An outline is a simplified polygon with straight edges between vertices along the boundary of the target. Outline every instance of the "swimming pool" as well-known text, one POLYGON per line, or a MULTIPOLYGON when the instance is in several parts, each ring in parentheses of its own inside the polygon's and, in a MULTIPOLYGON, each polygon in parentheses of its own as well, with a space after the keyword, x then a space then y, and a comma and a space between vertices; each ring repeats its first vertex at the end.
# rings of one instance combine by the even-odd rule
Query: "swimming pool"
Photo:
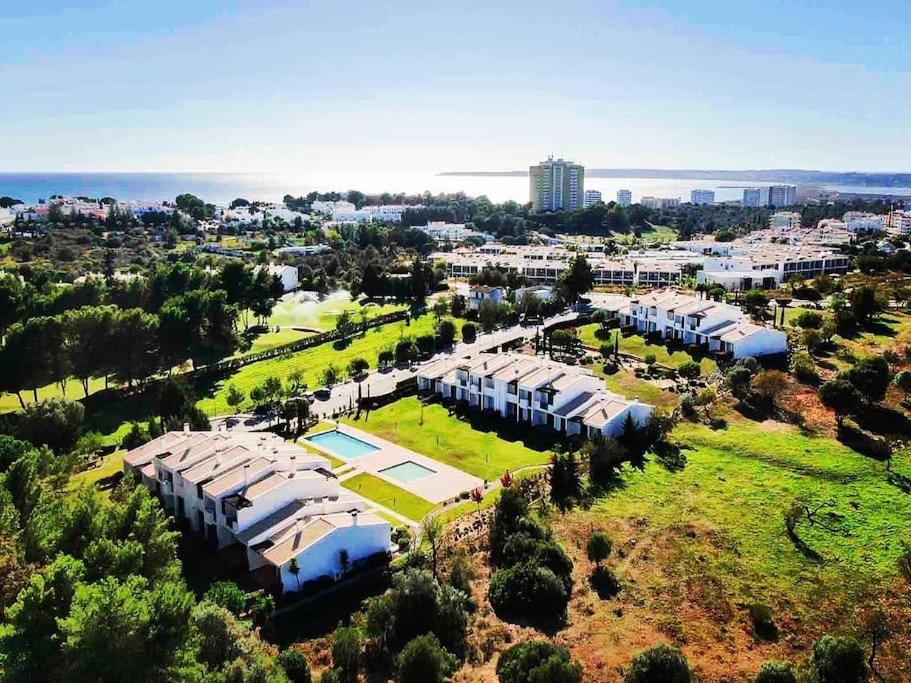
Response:
POLYGON ((347 459, 355 459, 379 450, 377 447, 362 440, 336 430, 332 430, 311 436, 306 438, 306 440, 331 452, 347 459))
POLYGON ((406 461, 393 466, 378 471, 381 473, 401 483, 410 483, 417 480, 436 473, 434 470, 419 464, 412 461, 406 461))

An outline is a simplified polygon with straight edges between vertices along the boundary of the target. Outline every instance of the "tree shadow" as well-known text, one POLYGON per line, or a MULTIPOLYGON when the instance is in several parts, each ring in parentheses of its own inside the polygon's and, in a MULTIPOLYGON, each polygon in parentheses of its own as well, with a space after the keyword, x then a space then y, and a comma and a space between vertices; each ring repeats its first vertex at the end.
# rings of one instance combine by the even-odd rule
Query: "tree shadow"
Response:
POLYGON ((911 477, 902 474, 894 471, 887 472, 886 478, 887 482, 896 487, 901 491, 907 494, 911 494, 911 477))
POLYGON ((795 533, 790 529, 786 527, 786 532, 789 538, 796 549, 808 559, 818 564, 823 563, 823 557, 816 551, 812 548, 795 533))
POLYGON ((670 472, 677 472, 681 471, 685 468, 687 461, 687 457, 677 445, 673 444, 663 443, 655 452, 655 458, 656 462, 670 472))

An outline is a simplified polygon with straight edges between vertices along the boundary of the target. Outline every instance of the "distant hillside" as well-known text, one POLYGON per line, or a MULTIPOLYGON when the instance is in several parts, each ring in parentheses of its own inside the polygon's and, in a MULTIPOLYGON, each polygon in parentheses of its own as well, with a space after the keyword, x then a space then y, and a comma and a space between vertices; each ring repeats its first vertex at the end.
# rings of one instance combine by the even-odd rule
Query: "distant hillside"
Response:
MULTIPOLYGON (((609 178, 650 178, 705 179, 775 183, 812 184, 875 187, 911 187, 911 173, 877 172, 831 172, 812 170, 790 169, 742 170, 656 169, 621 168, 617 169, 586 168, 586 177, 609 178)), ((515 170, 511 171, 452 171, 440 173, 441 176, 527 176, 527 171, 515 170)))

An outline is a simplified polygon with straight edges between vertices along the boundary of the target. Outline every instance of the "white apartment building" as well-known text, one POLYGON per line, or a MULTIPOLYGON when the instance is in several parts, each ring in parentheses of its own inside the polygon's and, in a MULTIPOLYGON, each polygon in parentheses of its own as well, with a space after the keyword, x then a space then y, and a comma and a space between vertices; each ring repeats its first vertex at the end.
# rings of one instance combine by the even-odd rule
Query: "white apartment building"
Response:
POLYGON ((584 199, 583 204, 584 208, 587 208, 602 202, 602 193, 597 190, 586 190, 584 193, 584 199))
POLYGON ((888 213, 886 229, 889 234, 900 236, 906 236, 911 234, 911 211, 907 211, 895 210, 888 213))
POLYGON ((715 203, 715 194, 714 190, 702 189, 694 189, 691 193, 691 203, 695 205, 711 205, 715 203))
POLYGON ((534 211, 576 210, 582 208, 584 196, 584 167, 569 161, 550 158, 529 168, 529 197, 534 211))
POLYGON ((433 238, 437 241, 446 243, 459 242, 469 238, 480 238, 487 242, 493 239, 492 235, 467 228, 465 224, 453 224, 442 221, 429 221, 426 226, 419 226, 415 228, 421 231, 433 238))
POLYGON ((855 211, 849 211, 843 215, 842 220, 847 230, 852 233, 861 232, 874 232, 884 230, 884 216, 870 213, 855 211))
POLYGON ((724 303, 706 300, 669 289, 664 289, 631 299, 628 309, 620 314, 623 325, 634 325, 638 331, 645 333, 656 333, 663 338, 680 340, 687 344, 705 345, 711 351, 729 352, 734 359, 750 356, 760 356, 787 352, 787 335, 783 332, 753 323, 740 308, 724 303))
POLYGON ((778 229, 793 230, 801 227, 801 216, 798 212, 776 211, 770 218, 769 227, 774 230, 778 229))
POLYGON ((617 192, 617 204, 622 207, 629 207, 632 203, 632 194, 630 190, 626 189, 619 189, 617 192))
POLYGON ((245 546, 250 570, 271 566, 274 580, 281 582, 284 591, 298 590, 297 583, 327 575, 334 578, 347 568, 340 558, 343 549, 352 565, 374 555, 386 553, 390 549, 391 524, 368 512, 365 499, 341 488, 326 459, 272 435, 244 432, 169 432, 125 455, 124 471, 133 474, 161 498, 165 510, 183 520, 195 532, 212 541, 219 549, 239 542, 245 546), (288 569, 293 559, 300 570, 295 577, 288 569))
POLYGON ((647 208, 656 209, 666 209, 679 207, 680 203, 680 198, 662 198, 651 196, 643 196, 639 203, 647 208))
POLYGON ((590 438, 596 433, 614 437, 621 435, 628 415, 640 428, 649 422, 654 407, 635 400, 628 400, 607 390, 603 381, 586 368, 567 365, 534 356, 510 353, 484 353, 466 358, 446 358, 428 364, 418 372, 419 391, 438 393, 445 399, 456 401, 478 409, 497 413, 504 419, 552 429, 561 433, 590 438))

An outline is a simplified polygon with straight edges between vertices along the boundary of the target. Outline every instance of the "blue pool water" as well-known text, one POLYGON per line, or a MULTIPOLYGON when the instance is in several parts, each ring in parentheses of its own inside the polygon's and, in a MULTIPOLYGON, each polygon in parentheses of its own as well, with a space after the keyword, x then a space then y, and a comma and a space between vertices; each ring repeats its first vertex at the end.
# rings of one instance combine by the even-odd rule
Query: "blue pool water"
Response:
POLYGON ((380 470, 379 472, 397 481, 404 483, 409 483, 436 473, 435 471, 412 461, 406 461, 390 467, 380 470))
POLYGON ((307 437, 307 440, 333 453, 348 459, 355 459, 373 452, 380 449, 364 441, 338 431, 333 430, 307 437))

